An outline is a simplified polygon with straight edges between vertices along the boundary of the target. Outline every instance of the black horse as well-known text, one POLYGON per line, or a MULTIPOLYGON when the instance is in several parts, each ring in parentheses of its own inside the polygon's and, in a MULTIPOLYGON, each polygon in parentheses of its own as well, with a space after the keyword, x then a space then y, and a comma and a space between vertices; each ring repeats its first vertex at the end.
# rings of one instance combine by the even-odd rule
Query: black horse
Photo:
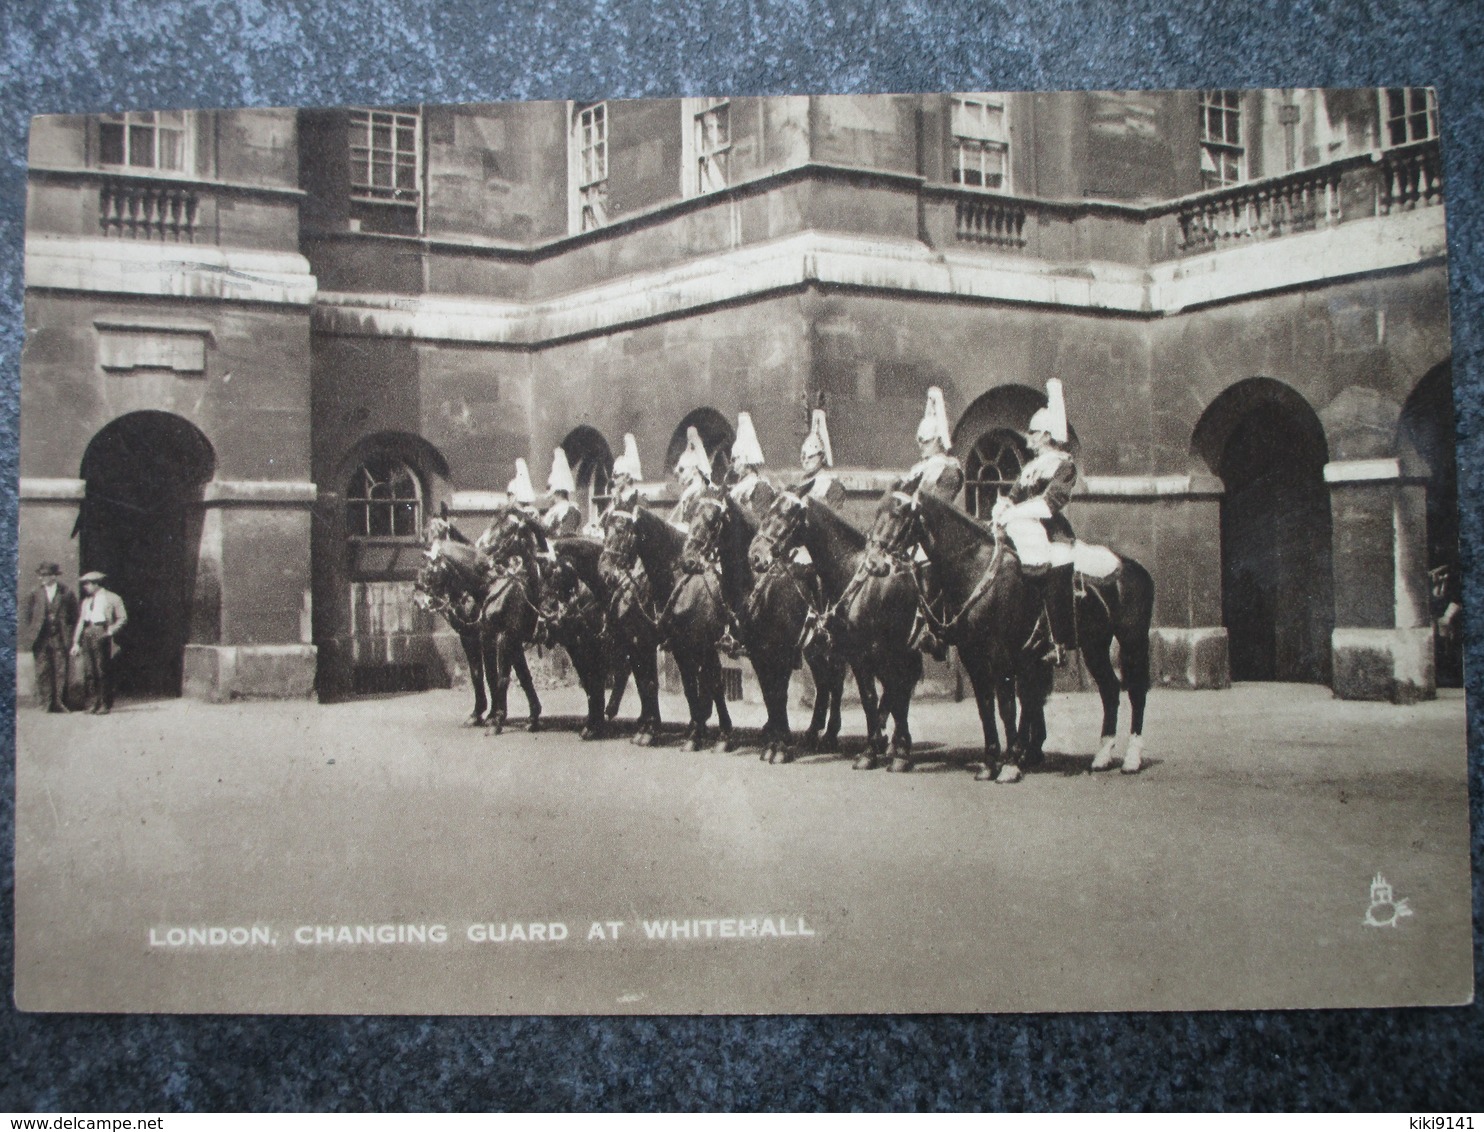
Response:
POLYGON ((541 706, 522 651, 511 652, 505 628, 505 611, 513 593, 503 574, 492 576, 492 562, 454 530, 449 537, 434 539, 415 582, 418 605, 442 615, 459 637, 468 665, 475 698, 474 708, 464 726, 485 725, 496 733, 503 727, 510 670, 512 666, 530 705, 531 730, 539 730, 541 706))
MULTIPOLYGON (((661 642, 656 604, 666 602, 674 585, 674 565, 685 537, 679 531, 640 506, 630 510, 615 506, 603 515, 604 543, 599 560, 599 570, 609 594, 604 623, 607 637, 622 658, 626 670, 632 672, 641 703, 637 730, 631 742, 644 747, 654 744, 660 724, 657 651, 661 642), (643 572, 635 568, 642 562, 643 572)), ((617 702, 623 688, 620 682, 610 706, 617 702)))
POLYGON ((604 710, 604 682, 612 666, 609 645, 602 628, 609 595, 597 565, 603 545, 594 539, 575 536, 554 539, 549 542, 550 556, 539 563, 540 587, 538 605, 540 611, 535 640, 542 645, 559 644, 566 650, 587 700, 587 714, 579 736, 583 740, 604 738, 609 730, 604 710))
POLYGON ((830 647, 850 667, 856 679, 867 724, 867 750, 852 764, 857 769, 874 769, 888 747, 883 729, 886 715, 894 720, 889 770, 910 771, 912 742, 908 720, 911 697, 922 672, 922 658, 910 643, 917 605, 917 589, 913 578, 896 570, 884 556, 868 551, 866 536, 818 499, 784 491, 776 498, 753 543, 751 557, 755 571, 763 572, 801 546, 808 550, 829 605, 823 620, 830 647))
MULTIPOLYGON (((942 622, 973 680, 976 665, 998 697, 1005 692, 994 679, 1009 670, 1021 681, 1021 709, 1043 700, 1041 666, 1026 661, 1040 613, 1021 582, 1019 560, 1003 535, 984 527, 966 513, 929 495, 906 497, 894 492, 883 505, 877 524, 894 545, 920 544, 934 563, 950 614, 942 622), (1008 660, 1000 648, 1022 655, 1008 660)), ((1118 642, 1123 685, 1130 701, 1131 733, 1121 770, 1134 774, 1142 768, 1144 716, 1150 680, 1150 635, 1154 597, 1153 579, 1139 562, 1120 555, 1117 569, 1107 581, 1084 579, 1083 591, 1074 602, 1076 644, 1099 690, 1103 711, 1101 742, 1091 768, 1104 771, 1113 765, 1121 687, 1111 656, 1113 641, 1118 642)), ((993 718, 981 699, 981 715, 986 730, 986 772, 994 773, 997 781, 1014 782, 1021 776, 1018 761, 991 770, 993 718)), ((1039 752, 1038 741, 1017 752, 1022 758, 1039 752)), ((1044 723, 1037 734, 1044 740, 1044 723)))

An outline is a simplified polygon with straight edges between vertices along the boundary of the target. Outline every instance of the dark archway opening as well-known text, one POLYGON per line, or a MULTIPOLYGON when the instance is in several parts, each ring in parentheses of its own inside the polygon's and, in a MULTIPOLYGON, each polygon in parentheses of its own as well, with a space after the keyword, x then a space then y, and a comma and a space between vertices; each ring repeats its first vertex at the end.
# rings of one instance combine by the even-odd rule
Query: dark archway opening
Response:
POLYGON ((723 483, 730 464, 730 450, 735 437, 732 427, 720 413, 710 408, 701 408, 689 413, 677 427, 668 446, 664 474, 670 476, 686 445, 688 428, 694 425, 711 460, 713 483, 723 483))
POLYGON ((606 508, 611 498, 613 459, 610 447, 602 434, 590 426, 579 426, 567 434, 561 445, 567 457, 578 491, 577 502, 588 522, 596 522, 606 508))
MULTIPOLYGON (((1427 561, 1431 584, 1431 614, 1435 620, 1443 617, 1450 604, 1461 604, 1461 569, 1456 451, 1451 363, 1444 363, 1427 373, 1403 407, 1400 423, 1399 449, 1405 471, 1426 475, 1427 561)), ((1439 687, 1462 687, 1463 668, 1461 615, 1439 628, 1435 652, 1436 681, 1439 687)))
POLYGON ((123 694, 180 696, 185 646, 189 638, 195 594, 203 514, 203 489, 215 472, 215 455, 207 438, 190 422, 168 413, 149 411, 129 414, 109 424, 92 439, 81 462, 85 493, 78 521, 82 571, 100 570, 108 575, 107 586, 122 597, 129 621, 119 636, 114 670, 117 690, 123 694))
POLYGON ((1231 670, 1234 680, 1328 683, 1331 678, 1331 641, 1334 619, 1330 496, 1322 475, 1329 454, 1322 427, 1311 407, 1296 392, 1275 381, 1254 378, 1230 389, 1208 409, 1197 429, 1196 448, 1225 485, 1220 512, 1223 620, 1228 632, 1231 670))

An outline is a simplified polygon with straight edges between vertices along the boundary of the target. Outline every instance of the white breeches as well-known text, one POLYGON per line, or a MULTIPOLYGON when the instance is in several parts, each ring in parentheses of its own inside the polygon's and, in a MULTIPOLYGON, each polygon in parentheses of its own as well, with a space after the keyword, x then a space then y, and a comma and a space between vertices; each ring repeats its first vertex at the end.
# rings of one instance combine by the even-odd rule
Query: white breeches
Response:
POLYGON ((1065 543, 1053 542, 1049 539, 1042 519, 1011 516, 1005 524, 1005 530, 1012 542, 1023 566, 1029 568, 1055 567, 1070 564, 1072 560, 1072 545, 1065 543))

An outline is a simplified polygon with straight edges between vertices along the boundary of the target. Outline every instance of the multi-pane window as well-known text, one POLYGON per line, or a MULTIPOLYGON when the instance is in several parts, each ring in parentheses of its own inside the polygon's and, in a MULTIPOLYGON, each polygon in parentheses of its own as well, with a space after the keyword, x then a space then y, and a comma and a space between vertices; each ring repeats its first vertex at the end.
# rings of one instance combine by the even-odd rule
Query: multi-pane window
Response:
POLYGON ((420 197, 420 114, 407 112, 361 109, 349 113, 349 153, 351 197, 357 200, 417 207, 420 197))
POLYGON ((582 458, 574 470, 579 493, 586 497, 586 515, 589 522, 597 522, 607 508, 612 498, 612 461, 599 454, 595 453, 582 458))
POLYGON ((1004 191, 1009 190, 1008 148, 1009 144, 1004 97, 995 93, 953 96, 951 114, 952 152, 952 179, 954 183, 1004 191))
POLYGON ((728 183, 728 160, 730 148, 730 108, 727 100, 707 98, 703 102, 703 107, 694 117, 694 142, 696 158, 697 191, 703 193, 726 187, 728 183))
POLYGON ((1403 145, 1436 137, 1438 133, 1435 92, 1429 88, 1386 88, 1383 92, 1383 114, 1382 144, 1386 147, 1403 145))
POLYGON ((596 103, 577 109, 573 130, 573 141, 576 171, 577 204, 579 215, 578 231, 587 231, 603 226, 607 221, 608 181, 608 124, 606 103, 596 103))
POLYGON ((1025 443, 1015 431, 1008 429, 996 429, 982 435, 973 447, 966 462, 966 507, 971 514, 987 522, 997 498, 1008 494, 1017 481, 1028 455, 1025 443))
POLYGON ((1199 112, 1200 116, 1201 173, 1204 187, 1209 189, 1239 183, 1246 179, 1246 159, 1240 100, 1241 92, 1234 90, 1210 90, 1200 92, 1199 112))
POLYGON ((99 160, 101 164, 182 172, 188 168, 189 118, 186 111, 156 111, 104 114, 99 119, 99 160))
POLYGON ((377 456, 366 461, 354 474, 346 491, 346 511, 347 533, 354 538, 378 537, 419 538, 422 532, 422 487, 417 475, 407 464, 393 457, 377 456))

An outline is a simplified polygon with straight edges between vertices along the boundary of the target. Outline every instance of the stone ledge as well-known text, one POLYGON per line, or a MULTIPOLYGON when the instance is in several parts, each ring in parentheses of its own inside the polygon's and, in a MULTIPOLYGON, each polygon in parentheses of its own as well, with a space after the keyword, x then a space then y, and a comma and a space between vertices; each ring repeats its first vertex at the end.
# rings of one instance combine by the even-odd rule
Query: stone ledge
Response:
POLYGON ((186 697, 217 703, 243 699, 309 699, 314 694, 317 648, 310 644, 218 646, 190 644, 185 647, 183 692, 186 697))
POLYGON ((1333 687, 1336 696, 1343 699, 1388 701, 1399 705, 1436 698, 1436 677, 1434 663, 1434 634, 1431 627, 1417 628, 1335 628, 1332 635, 1333 687))
POLYGON ((1151 680, 1153 686, 1195 689, 1219 689, 1230 687, 1228 630, 1224 626, 1210 627, 1176 628, 1158 627, 1151 629, 1151 680))
POLYGON ((81 479, 23 477, 19 478, 18 497, 20 502, 79 502, 85 497, 85 482, 81 479))
POLYGON ((314 503, 317 497, 317 484, 304 481, 248 481, 212 480, 205 485, 203 500, 208 506, 228 504, 270 506, 306 506, 314 503))

